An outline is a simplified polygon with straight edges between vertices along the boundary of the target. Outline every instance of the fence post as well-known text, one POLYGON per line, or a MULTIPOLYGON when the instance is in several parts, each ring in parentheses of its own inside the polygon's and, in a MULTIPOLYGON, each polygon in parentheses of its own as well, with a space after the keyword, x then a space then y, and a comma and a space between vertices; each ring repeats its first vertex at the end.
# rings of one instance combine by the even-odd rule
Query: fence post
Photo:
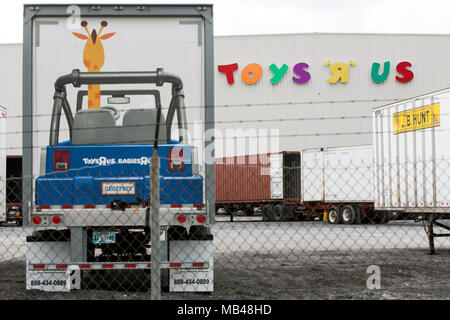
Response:
POLYGON ((153 152, 151 162, 151 193, 150 197, 151 203, 151 300, 161 300, 161 278, 160 265, 161 261, 160 238, 159 208, 160 204, 159 175, 160 162, 158 155, 157 148, 153 148, 153 152))

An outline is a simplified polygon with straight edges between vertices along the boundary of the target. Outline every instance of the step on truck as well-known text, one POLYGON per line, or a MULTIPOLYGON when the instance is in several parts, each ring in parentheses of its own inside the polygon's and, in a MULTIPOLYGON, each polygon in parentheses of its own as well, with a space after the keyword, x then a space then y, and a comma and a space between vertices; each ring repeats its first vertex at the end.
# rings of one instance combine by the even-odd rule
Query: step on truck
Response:
POLYGON ((213 89, 212 76, 212 6, 69 6, 44 6, 25 6, 24 35, 24 116, 24 127, 31 129, 29 134, 24 134, 24 176, 33 178, 24 180, 24 223, 34 231, 27 239, 27 288, 48 291, 68 291, 72 289, 114 287, 105 273, 133 271, 145 276, 131 282, 130 290, 150 287, 150 276, 152 256, 158 253, 164 282, 172 292, 188 291, 209 292, 213 291, 213 248, 211 226, 214 220, 214 194, 209 192, 214 184, 213 166, 208 166, 201 154, 201 150, 213 150, 212 141, 192 137, 190 125, 195 123, 204 131, 213 128, 213 109, 204 107, 213 104, 213 89), (152 198, 151 162, 155 150, 159 158, 159 219, 160 249, 151 247, 152 198), (69 29, 68 14, 74 11, 79 14, 79 25, 69 29))

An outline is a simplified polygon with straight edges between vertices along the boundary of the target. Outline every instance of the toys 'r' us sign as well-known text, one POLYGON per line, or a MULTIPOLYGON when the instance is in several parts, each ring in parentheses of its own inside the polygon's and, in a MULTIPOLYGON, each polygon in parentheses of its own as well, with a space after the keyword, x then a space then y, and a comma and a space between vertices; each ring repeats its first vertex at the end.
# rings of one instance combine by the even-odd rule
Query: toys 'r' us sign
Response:
MULTIPOLYGON (((328 61, 324 63, 325 67, 329 68, 330 76, 327 81, 331 84, 342 83, 347 83, 349 79, 350 70, 356 66, 356 62, 350 60, 350 62, 336 62, 332 63, 328 61)), ((258 83, 263 76, 263 69, 261 65, 257 63, 249 63, 240 72, 240 79, 246 84, 250 85, 258 83)), ((377 62, 372 62, 371 73, 371 79, 374 83, 379 84, 387 80, 390 70, 390 61, 385 61, 381 70, 381 64, 377 62)), ((310 81, 311 75, 308 70, 309 66, 306 62, 299 62, 293 66, 292 70, 294 74, 291 79, 295 84, 304 84, 310 81)), ((398 83, 408 83, 414 78, 414 74, 411 69, 412 65, 409 61, 403 61, 397 64, 396 69, 397 74, 395 78, 398 83)), ((283 79, 290 67, 286 64, 279 66, 273 63, 268 67, 271 73, 270 82, 275 85, 283 79)), ((235 72, 240 68, 236 62, 231 64, 218 65, 218 71, 226 76, 227 84, 232 85, 235 81, 235 72)))

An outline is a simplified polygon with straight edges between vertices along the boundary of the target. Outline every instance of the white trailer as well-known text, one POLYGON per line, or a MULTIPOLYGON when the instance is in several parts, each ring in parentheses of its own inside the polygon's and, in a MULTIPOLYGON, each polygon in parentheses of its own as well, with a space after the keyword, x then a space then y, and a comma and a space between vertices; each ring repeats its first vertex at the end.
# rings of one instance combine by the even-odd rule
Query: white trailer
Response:
POLYGON ((329 224, 343 223, 348 224, 360 223, 365 220, 381 223, 388 222, 388 215, 384 212, 375 213, 373 208, 374 194, 373 151, 372 146, 368 145, 349 147, 340 147, 324 149, 311 149, 302 151, 302 166, 301 175, 302 204, 305 211, 303 215, 324 215, 329 224))
MULTIPOLYGON (((27 128, 23 140, 23 206, 24 224, 36 229, 33 235, 27 238, 27 288, 51 291, 65 291, 79 287, 79 277, 90 270, 149 270, 154 267, 146 257, 161 254, 160 268, 168 269, 170 291, 198 291, 209 292, 213 290, 213 252, 211 226, 214 221, 214 165, 206 162, 206 150, 214 155, 214 144, 212 138, 206 139, 203 132, 214 129, 214 108, 204 106, 214 106, 212 5, 24 5, 23 78, 23 127, 27 128), (160 205, 161 250, 150 248, 148 238, 160 232, 149 232, 150 208, 150 194, 145 192, 145 199, 136 197, 127 203, 112 201, 108 203, 93 202, 78 204, 79 196, 75 196, 75 181, 72 190, 52 181, 42 193, 38 194, 39 178, 50 179, 59 170, 68 175, 91 166, 89 170, 98 170, 101 165, 76 157, 74 148, 91 144, 107 146, 122 144, 117 152, 128 152, 126 146, 149 144, 135 139, 149 139, 150 133, 131 134, 125 125, 125 113, 129 111, 141 112, 142 108, 161 109, 168 120, 164 123, 169 129, 174 122, 174 132, 160 130, 159 137, 166 136, 165 143, 159 142, 159 151, 169 144, 190 145, 199 155, 190 175, 203 183, 196 190, 198 202, 164 203, 160 205), (78 117, 86 125, 95 118, 82 115, 83 111, 94 110, 107 117, 109 122, 97 122, 90 130, 102 129, 115 130, 112 135, 102 134, 101 130, 88 137, 87 131, 72 137, 78 117), (108 253, 99 247, 119 248, 120 236, 129 246, 119 259, 104 258, 108 253), (129 109, 111 107, 117 111, 112 114, 104 106, 111 103, 129 103, 130 99, 123 92, 134 94, 132 103, 139 108, 129 109), (73 203, 55 203, 59 194, 69 197, 73 203), (50 147, 73 150, 62 150, 63 157, 51 151, 50 147), (126 143, 109 140, 113 136, 128 139, 126 143), (105 140, 95 143, 81 140, 94 137, 105 140), (127 234, 139 238, 138 243, 126 239, 127 234), (91 110, 81 108, 84 100, 91 110)), ((99 183, 92 191, 81 193, 87 197, 97 192, 99 198, 113 194, 117 197, 137 196, 139 182, 124 182, 99 183), (103 188, 112 185, 121 187, 116 190, 103 188)), ((96 161, 111 157, 114 165, 122 165, 122 169, 138 166, 139 177, 149 191, 149 173, 144 171, 153 153, 149 152, 137 159, 118 158, 117 154, 102 154, 96 161)), ((195 160, 194 152, 176 154, 171 152, 161 157, 161 177, 165 171, 181 171, 195 160)), ((131 129, 139 128, 140 116, 128 119, 134 121, 131 129)), ((171 190, 170 196, 175 197, 190 191, 171 190)), ((117 173, 116 179, 130 179, 125 174, 117 173)), ((156 131, 158 115, 154 120, 152 130, 156 131)), ((95 152, 104 152, 96 148, 90 148, 95 152)))
POLYGON ((449 234, 435 234, 433 230, 434 224, 448 230, 450 228, 435 220, 450 214, 450 151, 448 144, 450 137, 450 89, 445 89, 383 106, 374 109, 373 125, 374 129, 375 187, 375 210, 398 211, 416 214, 424 221, 429 239, 430 251, 434 253, 434 237, 441 236, 449 236, 449 234))
POLYGON ((7 177, 6 176, 7 172, 6 165, 6 152, 7 154, 6 145, 6 134, 7 114, 7 110, 4 106, 0 106, 0 226, 6 222, 6 181, 7 177))

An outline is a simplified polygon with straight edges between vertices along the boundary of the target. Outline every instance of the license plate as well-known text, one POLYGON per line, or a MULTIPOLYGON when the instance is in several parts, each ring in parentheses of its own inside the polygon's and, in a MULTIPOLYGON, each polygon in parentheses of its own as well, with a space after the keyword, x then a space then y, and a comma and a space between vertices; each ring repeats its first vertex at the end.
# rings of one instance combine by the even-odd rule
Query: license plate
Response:
POLYGON ((95 244, 108 244, 115 243, 116 241, 116 233, 114 232, 93 232, 92 242, 95 244))

